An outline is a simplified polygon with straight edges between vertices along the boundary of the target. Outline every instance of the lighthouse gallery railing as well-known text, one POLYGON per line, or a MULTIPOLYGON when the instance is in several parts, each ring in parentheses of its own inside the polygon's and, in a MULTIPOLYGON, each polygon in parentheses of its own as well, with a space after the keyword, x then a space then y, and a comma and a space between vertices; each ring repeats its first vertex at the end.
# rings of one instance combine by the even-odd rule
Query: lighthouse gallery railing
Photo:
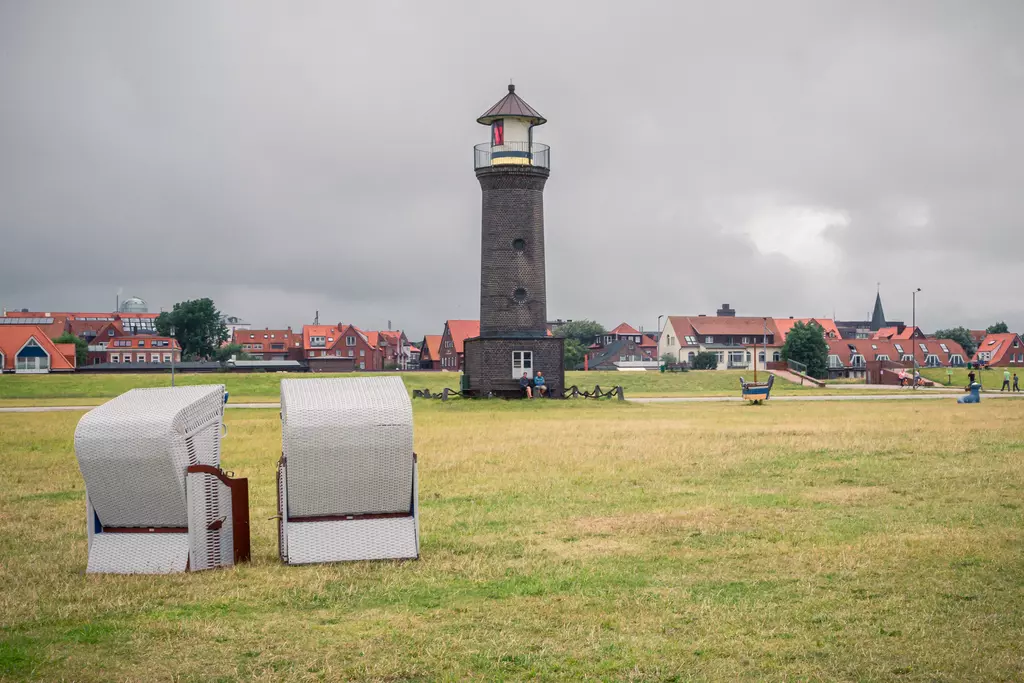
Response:
POLYGON ((510 141, 502 145, 494 146, 489 143, 482 143, 474 146, 474 168, 476 169, 500 165, 531 165, 537 167, 550 168, 550 146, 541 143, 517 142, 510 141))

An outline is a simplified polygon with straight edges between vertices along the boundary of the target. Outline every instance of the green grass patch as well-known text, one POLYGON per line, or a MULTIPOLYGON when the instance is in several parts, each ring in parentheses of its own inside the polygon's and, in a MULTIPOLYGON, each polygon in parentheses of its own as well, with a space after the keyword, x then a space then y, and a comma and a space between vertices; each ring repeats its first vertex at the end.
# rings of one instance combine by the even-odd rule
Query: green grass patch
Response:
POLYGON ((422 559, 284 568, 276 557, 274 465, 280 453, 280 422, 275 410, 229 410, 222 465, 250 479, 253 562, 233 569, 172 576, 87 576, 83 486, 72 448, 78 413, 0 414, 0 605, 0 677, 16 680, 750 680, 1017 680, 1024 676, 1019 637, 1024 628, 1024 483, 1022 402, 992 401, 969 409, 951 402, 773 403, 755 411, 738 404, 632 404, 580 402, 421 402, 413 404, 420 469, 422 559))

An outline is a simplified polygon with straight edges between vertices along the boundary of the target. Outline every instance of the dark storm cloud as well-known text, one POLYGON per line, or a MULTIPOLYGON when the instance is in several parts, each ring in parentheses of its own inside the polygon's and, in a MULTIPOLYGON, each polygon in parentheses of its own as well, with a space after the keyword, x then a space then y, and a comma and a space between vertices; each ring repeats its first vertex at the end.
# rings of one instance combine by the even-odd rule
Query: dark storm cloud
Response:
POLYGON ((390 320, 416 334, 439 331, 443 319, 477 317, 480 192, 471 171, 470 148, 487 134, 474 120, 514 78, 523 97, 550 119, 536 136, 553 146, 553 172, 546 195, 549 315, 653 326, 660 313, 710 312, 727 300, 745 314, 864 316, 880 280, 888 315, 909 318, 910 288, 922 286, 918 319, 928 328, 957 324, 984 325, 999 317, 1024 329, 1024 303, 1008 288, 1021 282, 1024 88, 1024 7, 1018 3, 805 3, 546 3, 537 10, 491 3, 3 3, 0 11, 0 230, 3 255, 0 304, 53 310, 109 308, 119 286, 158 307, 209 294, 223 309, 259 325, 300 325, 314 315, 378 328, 390 320))

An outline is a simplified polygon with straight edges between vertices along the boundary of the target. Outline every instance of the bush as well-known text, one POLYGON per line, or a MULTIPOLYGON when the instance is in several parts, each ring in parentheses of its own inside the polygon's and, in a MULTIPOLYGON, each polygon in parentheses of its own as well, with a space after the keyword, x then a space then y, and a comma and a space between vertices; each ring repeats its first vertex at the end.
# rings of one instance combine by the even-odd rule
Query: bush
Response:
POLYGON ((693 369, 698 370, 713 370, 718 368, 718 356, 716 352, 704 351, 696 354, 692 364, 693 369))

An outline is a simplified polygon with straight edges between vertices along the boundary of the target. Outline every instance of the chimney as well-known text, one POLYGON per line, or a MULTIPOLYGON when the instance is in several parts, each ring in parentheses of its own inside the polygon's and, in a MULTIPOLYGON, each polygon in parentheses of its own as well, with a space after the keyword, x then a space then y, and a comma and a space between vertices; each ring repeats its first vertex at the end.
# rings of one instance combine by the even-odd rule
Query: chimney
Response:
POLYGON ((732 309, 728 303, 724 303, 721 308, 716 311, 716 315, 719 317, 735 317, 736 313, 735 309, 732 309))

